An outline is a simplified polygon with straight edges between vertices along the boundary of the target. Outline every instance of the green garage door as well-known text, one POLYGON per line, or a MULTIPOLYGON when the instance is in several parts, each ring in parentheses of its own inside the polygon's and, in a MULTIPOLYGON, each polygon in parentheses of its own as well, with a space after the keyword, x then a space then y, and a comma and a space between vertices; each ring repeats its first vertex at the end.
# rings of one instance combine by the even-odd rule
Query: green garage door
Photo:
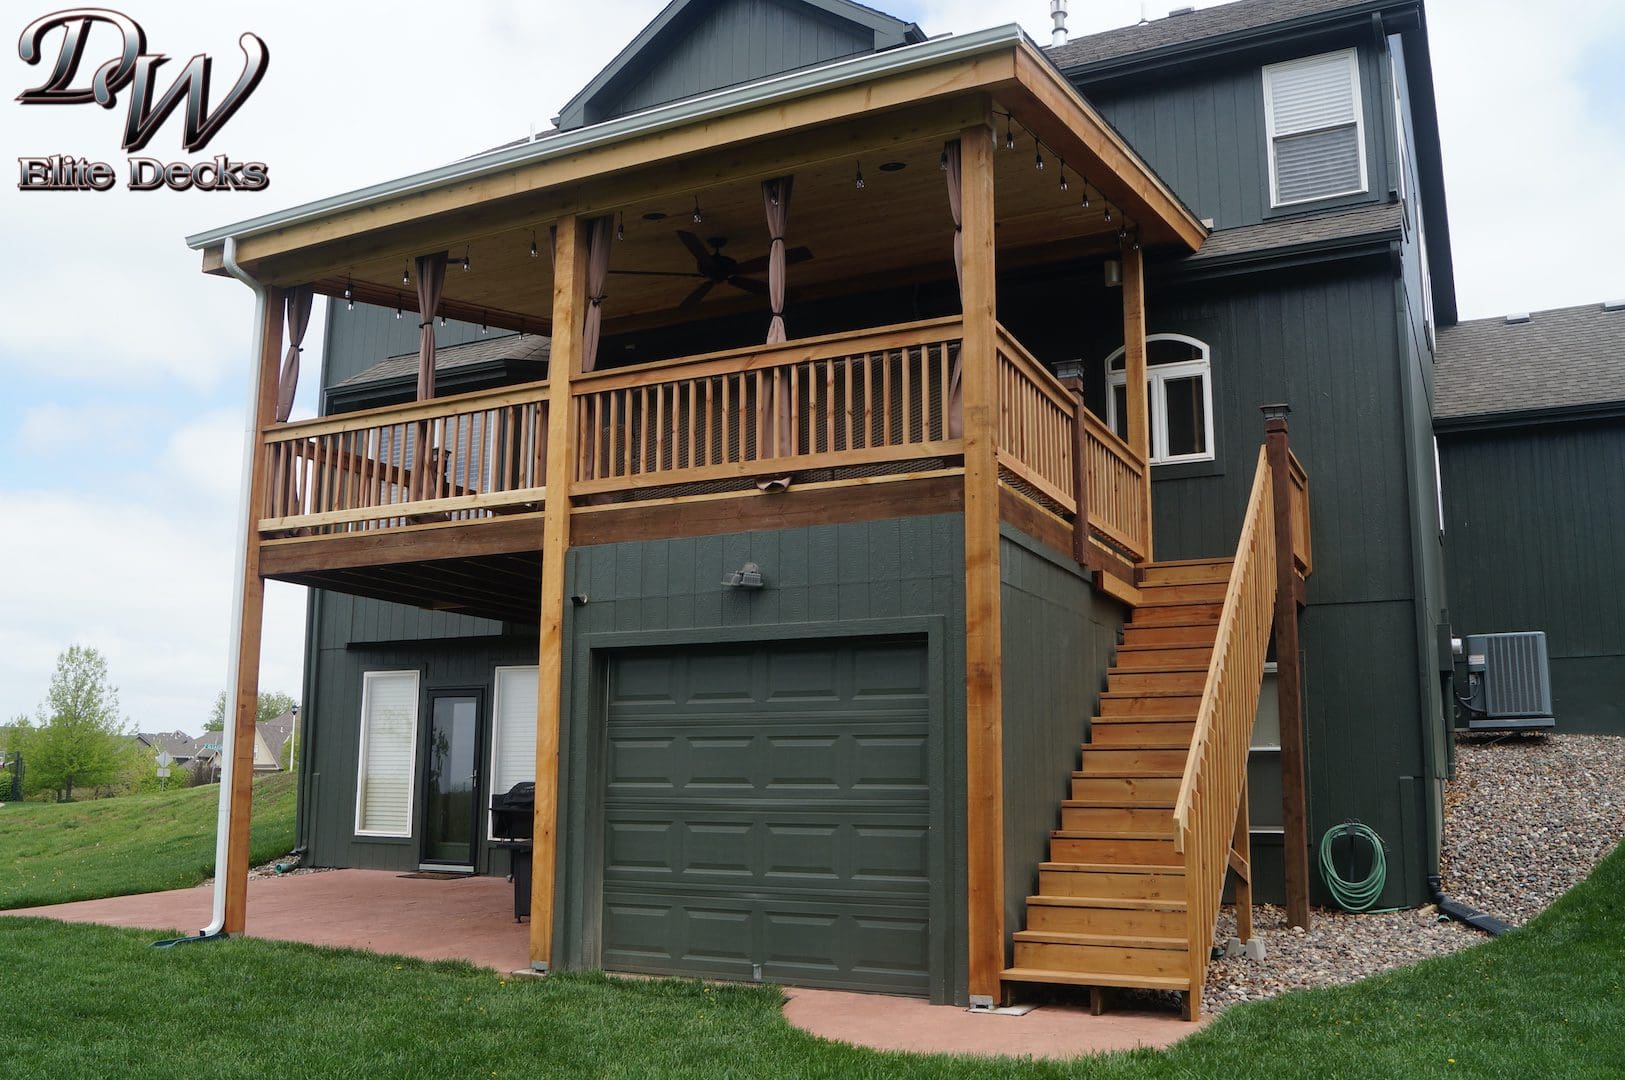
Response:
POLYGON ((610 969, 925 994, 929 991, 928 712, 925 648, 919 641, 867 640, 698 648, 621 654, 609 669, 602 964, 610 969))

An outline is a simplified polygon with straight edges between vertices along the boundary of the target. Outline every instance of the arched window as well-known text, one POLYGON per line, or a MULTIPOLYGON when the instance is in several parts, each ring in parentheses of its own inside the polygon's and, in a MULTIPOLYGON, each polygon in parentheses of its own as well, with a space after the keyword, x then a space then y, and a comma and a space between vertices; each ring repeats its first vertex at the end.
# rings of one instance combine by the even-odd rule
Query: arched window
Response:
MULTIPOLYGON (((1147 370, 1151 464, 1213 460, 1214 450, 1210 348, 1205 342, 1180 334, 1155 334, 1147 336, 1147 370)), ((1112 430, 1127 439, 1125 349, 1119 348, 1107 358, 1108 384, 1107 421, 1112 430)))

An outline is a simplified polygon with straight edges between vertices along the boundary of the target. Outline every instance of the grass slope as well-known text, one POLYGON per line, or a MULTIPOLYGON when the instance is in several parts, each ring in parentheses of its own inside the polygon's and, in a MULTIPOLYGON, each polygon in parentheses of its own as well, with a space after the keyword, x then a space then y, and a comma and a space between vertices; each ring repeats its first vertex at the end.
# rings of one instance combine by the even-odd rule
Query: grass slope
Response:
MULTIPOLYGON (((0 810, 0 910, 194 886, 212 874, 219 787, 211 785, 168 792, 68 804, 10 803, 0 810)), ((289 852, 294 843, 295 776, 276 774, 255 779, 251 848, 254 865, 289 852)))
POLYGON ((1625 1072, 1625 919, 1617 898, 1625 888, 1625 851, 1616 851, 1594 875, 1527 928, 1500 940, 1348 987, 1298 994, 1237 1008, 1168 1052, 1145 1051, 1065 1062, 1003 1061, 879 1053, 815 1039, 783 1022, 777 989, 671 981, 619 981, 592 974, 561 974, 540 982, 515 981, 461 964, 429 963, 246 939, 159 951, 148 948, 151 933, 0 917, 0 956, 27 960, 10 966, 8 998, 27 1007, 0 1007, 0 1039, 8 1077, 169 1076, 179 1064, 173 1053, 155 1053, 152 1003, 162 1001, 166 1015, 207 1018, 186 1028, 185 1063, 188 1075, 250 1076, 273 1069, 291 1076, 701 1076, 768 1077, 1359 1076, 1609 1076, 1625 1072))

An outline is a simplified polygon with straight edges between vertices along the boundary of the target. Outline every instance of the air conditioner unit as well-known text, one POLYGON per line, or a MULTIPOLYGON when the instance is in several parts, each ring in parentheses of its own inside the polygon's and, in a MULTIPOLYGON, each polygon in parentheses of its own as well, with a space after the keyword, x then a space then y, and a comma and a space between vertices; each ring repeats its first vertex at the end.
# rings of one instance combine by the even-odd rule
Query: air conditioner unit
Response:
POLYGON ((1475 730, 1542 729, 1555 727, 1546 637, 1543 631, 1468 635, 1465 647, 1468 677, 1467 696, 1459 700, 1468 714, 1468 729, 1475 730))

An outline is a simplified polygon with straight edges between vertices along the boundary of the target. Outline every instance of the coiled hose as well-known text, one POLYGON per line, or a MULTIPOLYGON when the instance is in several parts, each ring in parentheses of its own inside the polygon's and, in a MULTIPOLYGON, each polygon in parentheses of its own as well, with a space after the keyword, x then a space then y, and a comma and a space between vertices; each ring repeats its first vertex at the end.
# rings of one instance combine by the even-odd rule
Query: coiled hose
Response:
POLYGON ((1386 879, 1386 858, 1383 841, 1377 833, 1362 822, 1350 821, 1334 826, 1326 831, 1319 846, 1319 863, 1322 876, 1334 900, 1347 912, 1368 912, 1384 890, 1386 879), (1357 881, 1346 880, 1337 873, 1332 860, 1333 842, 1350 837, 1364 839, 1372 850, 1371 869, 1365 877, 1357 881))

